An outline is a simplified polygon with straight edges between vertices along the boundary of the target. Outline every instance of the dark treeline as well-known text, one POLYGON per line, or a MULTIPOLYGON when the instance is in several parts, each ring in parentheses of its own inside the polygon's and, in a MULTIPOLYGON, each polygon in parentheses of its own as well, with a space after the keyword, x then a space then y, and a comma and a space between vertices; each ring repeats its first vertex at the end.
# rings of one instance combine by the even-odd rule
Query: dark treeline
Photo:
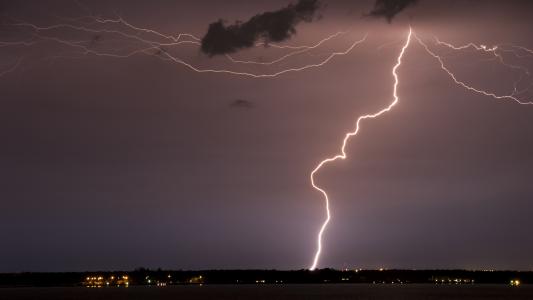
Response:
POLYGON ((355 283, 398 284, 423 283, 440 284, 508 284, 512 281, 519 280, 521 284, 533 283, 533 272, 507 271, 479 271, 457 270, 344 270, 324 269, 312 271, 306 270, 283 271, 273 270, 215 270, 193 271, 152 270, 140 268, 133 271, 117 271, 62 273, 39 273, 35 272, 15 273, 6 273, 0 274, 0 287, 29 286, 83 286, 86 279, 95 276, 102 276, 105 287, 106 277, 127 275, 129 279, 129 285, 152 285, 201 284, 280 284, 325 283, 355 283))

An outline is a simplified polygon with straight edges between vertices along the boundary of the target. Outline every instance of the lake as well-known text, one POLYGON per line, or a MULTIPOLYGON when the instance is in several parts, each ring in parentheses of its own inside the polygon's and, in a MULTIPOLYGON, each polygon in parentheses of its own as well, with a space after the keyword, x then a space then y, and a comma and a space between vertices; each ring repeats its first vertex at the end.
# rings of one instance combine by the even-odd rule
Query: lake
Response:
POLYGON ((307 285, 215 285, 193 286, 144 287, 114 288, 86 288, 78 287, 66 288, 62 287, 54 288, 0 288, 0 300, 37 299, 57 300, 72 299, 82 300, 97 299, 152 299, 156 300, 177 299, 196 299, 200 300, 209 299, 231 300, 248 299, 256 300, 269 299, 304 299, 308 300, 319 299, 389 300, 394 299, 416 300, 465 299, 520 299, 529 300, 533 299, 533 285, 525 285, 518 287, 512 287, 504 285, 388 285, 351 284, 311 284, 307 285))

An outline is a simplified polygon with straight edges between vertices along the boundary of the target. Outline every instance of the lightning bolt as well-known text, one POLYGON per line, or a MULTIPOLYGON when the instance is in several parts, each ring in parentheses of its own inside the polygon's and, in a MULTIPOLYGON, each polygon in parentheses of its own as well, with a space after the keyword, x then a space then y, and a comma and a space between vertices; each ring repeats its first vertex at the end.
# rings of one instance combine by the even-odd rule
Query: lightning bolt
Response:
MULTIPOLYGON (((533 54, 533 50, 527 48, 522 46, 512 45, 513 48, 519 49, 529 53, 529 54, 533 54)), ((532 55, 528 55, 526 56, 530 56, 532 55)))
MULTIPOLYGON (((295 51, 289 53, 277 59, 267 62, 248 61, 238 60, 227 54, 226 57, 231 61, 235 63, 249 64, 264 65, 272 65, 280 62, 290 57, 297 55, 302 54, 319 47, 326 42, 334 38, 346 33, 345 31, 340 31, 321 40, 314 45, 310 46, 303 46, 303 49, 299 49, 295 51)), ((290 47, 293 48, 301 48, 302 46, 298 47, 290 47)), ((279 48, 285 46, 276 46, 279 48)))
MULTIPOLYGON (((243 72, 232 69, 201 68, 190 63, 170 52, 169 48, 183 45, 201 46, 201 39, 191 33, 180 33, 176 35, 166 34, 153 29, 136 26, 121 17, 114 19, 107 19, 91 16, 85 16, 49 26, 38 26, 32 23, 17 21, 7 25, 19 28, 25 28, 33 33, 32 38, 16 41, 0 41, 0 48, 17 47, 32 47, 39 43, 53 42, 75 51, 75 54, 83 58, 89 55, 105 57, 126 58, 141 54, 155 57, 163 61, 177 64, 197 73, 219 73, 254 78, 273 78, 287 73, 304 71, 308 69, 322 67, 338 56, 348 55, 356 46, 366 41, 367 35, 353 42, 344 50, 325 54, 325 58, 317 62, 296 67, 286 68, 276 72, 266 73, 243 72), (114 49, 110 46, 94 48, 94 44, 102 33, 126 45, 124 49, 114 49), (73 40, 61 37, 66 32, 75 32, 87 35, 98 35, 92 40, 73 40)), ((472 49, 485 54, 490 54, 504 66, 521 72, 520 78, 514 82, 513 92, 509 94, 498 94, 478 88, 460 79, 447 66, 443 57, 433 50, 409 28, 407 36, 391 72, 394 79, 392 101, 389 105, 375 113, 359 116, 356 120, 354 130, 345 134, 339 153, 320 161, 309 175, 311 186, 322 195, 325 205, 326 217, 318 232, 316 243, 317 247, 309 270, 316 270, 322 251, 322 238, 331 219, 330 200, 326 190, 316 183, 315 177, 320 170, 330 163, 347 158, 346 147, 350 139, 358 134, 363 120, 375 119, 392 110, 399 101, 398 91, 399 81, 398 69, 402 64, 402 60, 413 38, 422 46, 427 53, 438 61, 442 70, 447 73, 454 83, 470 91, 499 100, 511 100, 523 105, 533 104, 533 100, 527 101, 521 100, 521 94, 529 90, 531 86, 519 92, 518 85, 523 79, 530 76, 529 70, 524 67, 507 63, 505 53, 510 53, 520 58, 533 56, 533 50, 517 45, 499 45, 491 47, 470 43, 458 46, 442 41, 435 37, 435 45, 446 47, 452 51, 460 51, 472 49)), ((255 65, 270 66, 300 54, 306 53, 347 32, 339 31, 311 45, 298 46, 269 44, 269 46, 279 49, 290 49, 290 52, 276 59, 266 62, 236 59, 229 55, 225 55, 231 65, 255 65)), ((0 77, 16 70, 23 59, 19 58, 7 69, 0 72, 0 77)), ((377 47, 380 49, 402 41, 394 41, 377 47)), ((75 0, 83 10, 90 11, 76 0, 75 0)), ((256 43, 256 47, 266 46, 264 43, 256 43)), ((55 56, 59 58, 67 56, 55 56)))
MULTIPOLYGON (((199 46, 201 43, 199 38, 189 33, 181 33, 175 36, 165 34, 152 29, 135 26, 122 18, 114 19, 104 19, 88 16, 84 19, 92 20, 90 24, 115 25, 115 28, 92 28, 87 25, 75 25, 68 23, 63 23, 46 26, 40 26, 27 22, 19 21, 8 24, 15 27, 28 28, 33 31, 35 39, 30 42, 23 41, 17 42, 0 42, 0 47, 17 46, 31 46, 41 41, 48 41, 55 42, 79 51, 78 54, 85 56, 90 55, 117 58, 128 58, 140 54, 155 56, 162 60, 178 64, 198 73, 217 73, 235 75, 254 78, 273 78, 288 73, 303 71, 309 69, 322 67, 338 56, 343 56, 348 54, 358 45, 366 41, 367 34, 362 38, 355 41, 343 51, 332 52, 319 62, 308 64, 302 66, 283 69, 277 72, 265 73, 258 73, 239 71, 228 69, 222 69, 200 68, 176 56, 163 48, 184 45, 192 45, 199 46), (53 32, 57 30, 68 30, 91 34, 108 34, 120 37, 128 42, 134 42, 129 46, 137 46, 132 50, 126 53, 114 49, 106 51, 94 49, 91 45, 91 41, 83 40, 73 41, 50 35, 42 34, 48 32, 53 32), (116 28, 117 24, 126 28, 128 32, 116 28), (146 38, 141 35, 150 35, 160 40, 146 38), (139 42, 142 46, 138 46, 139 42)), ((230 55, 226 56, 233 64, 273 65, 293 56, 307 52, 317 48, 326 42, 345 33, 345 31, 340 31, 321 40, 313 46, 295 46, 271 45, 277 48, 295 50, 271 62, 241 61, 234 59, 230 55)), ((56 59, 62 56, 55 56, 56 59)), ((258 43, 256 47, 262 45, 258 43)))
MULTIPOLYGON (((487 53, 491 54, 504 66, 513 69, 521 71, 522 74, 520 75, 519 79, 514 82, 513 87, 513 92, 511 95, 521 94, 529 89, 529 87, 521 91, 518 90, 518 86, 523 79, 530 76, 530 71, 525 67, 512 64, 506 62, 504 56, 499 52, 509 52, 513 54, 519 58, 523 58, 519 54, 512 50, 508 49, 504 49, 504 45, 498 45, 490 47, 483 45, 478 45, 471 42, 465 45, 460 46, 456 46, 450 43, 439 40, 438 37, 434 37, 437 45, 444 46, 448 48, 456 51, 463 50, 470 48, 487 53)), ((510 46, 514 48, 517 46, 510 46)))
MULTIPOLYGON (((430 49, 427 44, 423 42, 421 38, 419 38, 415 33, 414 37, 418 42, 425 50, 429 54, 433 57, 439 62, 441 69, 447 73, 454 83, 470 91, 486 96, 491 97, 497 100, 510 100, 522 105, 528 105, 533 104, 533 101, 523 101, 519 99, 515 96, 516 90, 516 82, 515 85, 515 90, 513 93, 506 95, 499 95, 493 92, 488 91, 476 88, 459 79, 445 64, 443 58, 430 49)), ((459 47, 456 47, 448 43, 441 42, 437 40, 441 44, 445 45, 454 50, 461 50, 470 47, 474 47, 475 49, 487 52, 491 52, 501 58, 495 51, 498 49, 497 47, 489 48, 482 46, 476 46, 475 44, 471 43, 467 45, 459 47)), ((512 67, 516 66, 506 64, 503 59, 499 59, 503 64, 512 67)))
POLYGON ((123 25, 137 32, 142 32, 152 34, 162 38, 176 42, 180 41, 184 37, 190 38, 196 41, 200 41, 201 39, 194 35, 190 33, 179 33, 177 36, 167 35, 152 29, 144 28, 133 25, 125 20, 121 16, 117 19, 107 19, 95 18, 95 22, 103 24, 110 23, 118 23, 123 25))
POLYGON ((341 146, 340 153, 332 157, 327 158, 321 161, 313 170, 310 175, 310 179, 312 187, 322 194, 325 202, 326 212, 326 218, 319 231, 317 238, 317 249, 312 264, 309 268, 311 270, 315 270, 318 264, 322 250, 322 238, 327 226, 331 219, 330 202, 327 192, 322 188, 316 184, 314 177, 321 168, 330 163, 340 159, 345 160, 347 156, 345 149, 350 138, 358 134, 360 127, 360 123, 364 120, 377 118, 385 113, 390 111, 399 101, 399 97, 397 93, 397 88, 399 84, 399 78, 396 70, 401 66, 403 56, 411 41, 412 29, 410 28, 405 42, 397 59, 397 61, 392 70, 392 75, 394 79, 393 100, 388 106, 377 112, 372 114, 369 114, 358 117, 353 131, 347 133, 344 138, 341 146))
POLYGON ((165 53, 169 59, 190 69, 198 73, 224 73, 228 74, 245 76, 255 78, 272 78, 277 77, 284 74, 292 72, 297 72, 305 70, 312 68, 316 68, 324 66, 334 58, 338 56, 343 56, 348 54, 358 45, 366 41, 367 35, 364 36, 364 37, 356 41, 349 46, 346 50, 338 52, 334 52, 327 56, 325 59, 318 63, 305 65, 301 67, 291 68, 285 69, 274 73, 264 74, 258 74, 246 72, 241 72, 224 69, 204 69, 198 68, 178 58, 172 56, 167 53, 165 53))

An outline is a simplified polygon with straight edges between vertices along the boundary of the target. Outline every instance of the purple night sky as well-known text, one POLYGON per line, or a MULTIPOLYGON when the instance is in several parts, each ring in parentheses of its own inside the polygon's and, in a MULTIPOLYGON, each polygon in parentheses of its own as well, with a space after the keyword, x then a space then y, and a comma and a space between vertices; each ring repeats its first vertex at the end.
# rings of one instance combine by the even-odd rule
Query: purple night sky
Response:
MULTIPOLYGON (((351 131, 358 116, 380 110, 391 102, 394 79, 391 72, 411 25, 414 31, 438 52, 459 78, 481 89, 508 95, 517 79, 522 101, 533 101, 533 77, 526 73, 533 65, 533 54, 515 47, 516 52, 501 52, 512 67, 506 67, 489 54, 469 49, 457 51, 435 46, 432 35, 458 46, 471 42, 488 46, 513 44, 533 49, 531 1, 444 1, 420 0, 397 15, 392 21, 363 15, 373 9, 374 1, 322 1, 315 20, 296 24, 296 33, 279 45, 311 45, 338 31, 350 31, 313 50, 290 58, 274 66, 232 65, 224 55, 207 56, 195 44, 163 49, 198 67, 235 69, 243 72, 268 73, 318 62, 334 51, 343 51, 367 33, 369 38, 346 55, 335 57, 325 65, 272 78, 256 78, 227 74, 198 73, 152 54, 120 58, 81 54, 75 48, 37 36, 48 36, 77 41, 96 51, 123 51, 132 45, 112 34, 99 34, 61 28, 37 31, 13 23, 27 22, 41 27, 65 23, 101 28, 80 17, 92 15, 113 20, 120 16, 134 25, 168 34, 190 33, 202 38, 211 23, 221 19, 231 23, 285 7, 292 1, 209 0, 181 1, 12 1, 0 1, 0 74, 18 61, 18 67, 0 77, 0 272, 132 269, 139 267, 183 269, 238 268, 300 269, 309 267, 316 248, 316 235, 324 219, 324 201, 309 183, 309 173, 323 159, 338 152, 345 133, 351 131), (4 43, 23 40, 40 41, 31 45, 8 45, 4 43)), ((380 118, 363 122, 360 133, 348 143, 346 160, 329 164, 315 177, 331 198, 332 220, 324 236, 320 268, 456 268, 533 270, 533 237, 533 106, 481 95, 456 85, 419 43, 412 42, 398 71, 400 103, 380 118)), ((269 61, 289 52, 285 49, 254 47, 231 53, 235 59, 269 61)))

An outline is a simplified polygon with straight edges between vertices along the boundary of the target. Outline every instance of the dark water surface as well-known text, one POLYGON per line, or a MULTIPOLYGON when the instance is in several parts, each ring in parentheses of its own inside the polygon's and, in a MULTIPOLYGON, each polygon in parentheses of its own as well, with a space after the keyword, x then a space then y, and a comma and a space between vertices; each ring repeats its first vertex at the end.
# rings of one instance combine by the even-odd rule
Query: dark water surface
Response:
POLYGON ((522 286, 514 288, 506 285, 479 285, 459 286, 417 285, 377 285, 355 284, 330 284, 326 285, 218 285, 196 286, 175 286, 158 288, 154 287, 106 288, 97 289, 83 288, 10 288, 0 289, 0 300, 23 299, 48 299, 52 300, 75 299, 152 299, 156 300, 177 299, 251 299, 255 300, 270 299, 343 299, 372 300, 399 299, 489 299, 533 299, 533 286, 522 286))

